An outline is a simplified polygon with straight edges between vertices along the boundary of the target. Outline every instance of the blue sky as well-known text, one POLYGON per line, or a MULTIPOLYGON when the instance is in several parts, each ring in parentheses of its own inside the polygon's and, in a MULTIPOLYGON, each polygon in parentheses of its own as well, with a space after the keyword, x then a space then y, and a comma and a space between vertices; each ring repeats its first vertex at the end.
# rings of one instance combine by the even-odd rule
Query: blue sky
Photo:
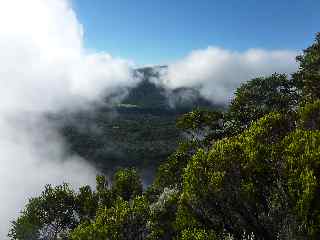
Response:
POLYGON ((202 49, 212 45, 232 50, 243 51, 249 48, 280 49, 300 50, 310 44, 313 40, 315 32, 320 31, 320 0, 270 0, 266 1, 252 0, 196 0, 110 0, 73 0, 73 6, 80 21, 84 25, 86 47, 110 53, 114 56, 130 59, 139 64, 160 64, 172 62, 183 57, 195 49, 202 49))

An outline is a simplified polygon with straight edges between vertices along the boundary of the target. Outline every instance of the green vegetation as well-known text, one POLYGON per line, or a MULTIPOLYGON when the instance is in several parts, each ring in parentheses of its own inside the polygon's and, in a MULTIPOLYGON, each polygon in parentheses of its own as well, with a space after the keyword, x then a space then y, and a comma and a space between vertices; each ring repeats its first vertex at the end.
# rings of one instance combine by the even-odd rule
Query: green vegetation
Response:
POLYGON ((63 123, 61 129, 69 147, 70 151, 80 155, 93 164, 105 174, 113 173, 118 167, 135 167, 140 170, 148 170, 152 172, 156 169, 160 162, 167 158, 167 156, 175 150, 181 137, 180 133, 175 126, 176 115, 159 115, 140 112, 140 109, 130 108, 121 108, 116 113, 111 109, 99 109, 98 112, 74 116, 70 122, 63 123))
POLYGON ((188 240, 217 239, 221 240, 244 239, 320 239, 320 97, 318 88, 320 79, 320 42, 318 33, 315 43, 296 59, 300 62, 300 69, 290 78, 282 74, 274 74, 270 77, 253 79, 237 89, 234 100, 225 112, 196 109, 177 119, 177 127, 188 136, 160 166, 152 184, 144 191, 137 171, 132 168, 120 169, 114 174, 110 186, 104 176, 98 176, 96 190, 92 190, 89 186, 81 187, 78 192, 72 191, 66 184, 58 187, 47 186, 40 196, 30 199, 18 219, 13 222, 9 236, 13 239, 69 239, 73 240, 104 239, 164 239, 188 240))

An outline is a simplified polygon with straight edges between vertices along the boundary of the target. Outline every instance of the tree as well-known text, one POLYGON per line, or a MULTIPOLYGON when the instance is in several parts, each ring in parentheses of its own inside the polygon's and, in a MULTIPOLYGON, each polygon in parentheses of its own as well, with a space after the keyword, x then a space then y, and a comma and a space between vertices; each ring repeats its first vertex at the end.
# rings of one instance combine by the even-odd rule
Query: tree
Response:
POLYGON ((320 100, 316 100, 315 102, 309 103, 304 106, 300 108, 299 113, 298 111, 300 121, 299 122, 300 127, 307 130, 319 130, 320 128, 320 100))
POLYGON ((111 208, 102 208, 98 210, 96 218, 92 222, 80 224, 76 229, 72 232, 71 237, 72 240, 103 240, 108 239, 113 240, 124 239, 122 240, 141 239, 145 239, 147 232, 147 221, 149 214, 149 208, 146 200, 142 197, 136 197, 129 202, 119 198, 114 204, 111 208))
POLYGON ((169 156, 167 160, 162 164, 159 167, 155 177, 154 181, 150 188, 157 189, 159 194, 166 188, 172 188, 176 187, 181 189, 182 185, 182 179, 183 169, 184 169, 194 153, 195 153, 197 148, 197 144, 192 141, 186 142, 181 143, 175 152, 169 156))
POLYGON ((185 240, 213 240, 217 239, 216 235, 211 231, 209 230, 193 228, 194 229, 187 229, 182 232, 181 236, 182 237, 178 239, 185 240))
POLYGON ((96 178, 96 185, 97 183, 96 190, 97 188, 96 194, 98 198, 98 201, 99 207, 111 207, 114 201, 116 200, 117 196, 114 196, 114 195, 108 183, 106 176, 100 175, 99 174, 96 178))
POLYGON ((285 178, 289 196, 288 198, 292 204, 294 213, 297 217, 299 221, 298 229, 309 239, 318 239, 320 232, 320 150, 320 131, 312 131, 297 129, 297 130, 288 135, 282 142, 283 150, 282 154, 285 168, 284 171, 284 178, 285 178))
POLYGON ((294 111, 298 104, 300 98, 298 89, 295 82, 284 74, 279 74, 275 73, 269 77, 262 77, 253 79, 241 85, 235 92, 235 97, 231 103, 226 116, 226 126, 230 136, 240 133, 247 128, 254 122, 268 113, 276 111, 283 113, 287 112, 294 111))
POLYGON ((141 180, 135 169, 131 168, 132 169, 121 169, 116 172, 113 177, 112 186, 112 192, 116 195, 122 197, 125 201, 129 201, 129 200, 134 198, 137 196, 142 194, 143 189, 141 180))
POLYGON ((188 164, 184 174, 183 196, 182 207, 179 213, 181 228, 197 228, 212 229, 217 233, 221 233, 226 230, 237 238, 241 238, 243 232, 252 233, 259 239, 276 239, 277 233, 282 231, 281 227, 285 224, 281 222, 286 217, 285 202, 283 187, 280 177, 281 171, 279 159, 273 156, 274 149, 291 129, 287 119, 283 115, 276 113, 271 113, 252 125, 249 129, 238 136, 223 139, 215 143, 209 151, 199 150, 188 164), (275 206, 281 205, 283 209, 270 206, 271 202, 275 206))
POLYGON ((32 239, 45 239, 50 240, 65 239, 70 231, 77 226, 78 222, 77 214, 75 214, 76 206, 75 193, 71 190, 67 184, 65 184, 54 187, 50 185, 46 185, 44 190, 39 197, 31 198, 19 218, 13 222, 9 235, 11 239, 27 240, 32 239))
POLYGON ((214 139, 220 139, 224 136, 223 127, 223 113, 220 111, 211 111, 203 109, 194 109, 194 110, 181 116, 177 121, 177 127, 185 132, 190 140, 199 142, 203 141, 206 144, 214 139))
POLYGON ((309 101, 311 102, 320 98, 320 32, 316 34, 315 42, 311 46, 304 50, 303 49, 303 53, 296 58, 300 65, 298 70, 294 75, 293 73, 293 78, 299 86, 303 89, 303 93, 305 100, 309 101))
POLYGON ((178 202, 180 193, 177 188, 165 188, 156 201, 150 205, 149 236, 148 234, 148 239, 153 240, 162 240, 173 239, 177 234, 177 229, 175 225, 175 221, 178 202))
POLYGON ((87 221, 94 218, 98 207, 99 201, 99 195, 93 191, 92 190, 90 186, 84 186, 79 188, 79 194, 76 195, 75 199, 77 212, 80 219, 80 222, 87 221))

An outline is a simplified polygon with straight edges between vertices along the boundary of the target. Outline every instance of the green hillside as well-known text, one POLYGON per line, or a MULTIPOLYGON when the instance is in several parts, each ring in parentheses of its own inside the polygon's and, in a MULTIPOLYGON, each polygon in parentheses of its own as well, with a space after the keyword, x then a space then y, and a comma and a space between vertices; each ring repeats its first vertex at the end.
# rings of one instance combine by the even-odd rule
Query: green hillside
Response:
POLYGON ((109 173, 120 167, 136 167, 142 172, 147 183, 151 181, 154 171, 176 148, 178 143, 183 138, 175 125, 177 117, 197 107, 210 108, 214 108, 214 106, 206 100, 202 98, 197 90, 193 89, 174 89, 171 94, 178 97, 177 105, 173 107, 169 105, 169 100, 164 88, 151 82, 151 78, 158 78, 157 71, 152 68, 144 68, 136 70, 139 74, 143 74, 142 81, 135 87, 129 90, 128 94, 121 103, 113 107, 98 107, 94 110, 84 111, 61 117, 62 119, 62 125, 61 130, 67 142, 71 152, 78 154, 96 166, 105 173, 109 173), (182 94, 185 90, 192 91, 193 95, 192 99, 179 100, 178 96, 182 94))

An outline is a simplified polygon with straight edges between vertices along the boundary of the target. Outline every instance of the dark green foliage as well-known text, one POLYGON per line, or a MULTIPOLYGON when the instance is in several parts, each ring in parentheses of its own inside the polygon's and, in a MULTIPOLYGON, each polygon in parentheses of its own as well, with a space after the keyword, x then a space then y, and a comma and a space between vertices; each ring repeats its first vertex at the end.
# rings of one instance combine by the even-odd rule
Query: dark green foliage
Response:
POLYGON ((315 42, 311 46, 304 50, 302 55, 297 56, 297 60, 300 64, 298 72, 293 75, 294 80, 298 83, 303 90, 303 95, 307 101, 312 101, 316 100, 320 98, 320 33, 316 34, 315 42))
POLYGON ((97 194, 93 191, 92 190, 90 186, 84 186, 79 189, 79 193, 75 198, 75 200, 77 208, 77 212, 81 221, 84 221, 89 220, 95 217, 96 211, 98 207, 99 201, 99 195, 97 194))
POLYGON ((193 142, 184 142, 186 143, 181 143, 175 153, 170 156, 165 163, 164 163, 159 167, 154 181, 153 186, 161 191, 166 187, 181 187, 183 170, 186 166, 192 156, 195 152, 195 149, 197 145, 193 142))
POLYGON ((202 229, 192 228, 194 229, 189 229, 183 230, 181 234, 181 238, 178 239, 185 240, 213 240, 218 239, 215 234, 211 231, 209 229, 209 231, 202 229))
POLYGON ((93 113, 86 113, 70 116, 71 120, 64 121, 62 130, 71 151, 82 156, 106 174, 110 174, 120 167, 136 167, 141 170, 145 169, 153 172, 160 162, 173 152, 177 146, 177 142, 181 138, 178 130, 175 126, 176 115, 168 112, 150 114, 147 110, 144 112, 139 108, 133 108, 119 107, 116 113, 111 109, 99 109, 93 113))
POLYGON ((224 116, 222 112, 216 111, 211 111, 203 109, 195 109, 188 113, 183 115, 177 119, 177 127, 182 130, 194 141, 203 141, 207 146, 211 139, 219 139, 224 136, 223 121, 224 116))
MULTIPOLYGON (((134 169, 120 169, 114 175, 112 185, 109 186, 105 176, 97 176, 96 181, 97 182, 96 191, 93 191, 90 186, 81 187, 77 193, 71 190, 69 186, 65 184, 54 187, 47 185, 39 197, 31 198, 18 219, 13 222, 9 235, 10 239, 29 240, 45 239, 48 240, 69 239, 70 232, 77 226, 87 226, 94 219, 102 217, 98 215, 106 209, 111 209, 106 211, 111 214, 120 214, 119 218, 126 212, 120 213, 116 212, 119 207, 121 211, 127 211, 125 206, 129 206, 133 213, 131 214, 136 214, 135 211, 139 211, 143 212, 141 208, 145 207, 146 201, 142 198, 138 196, 142 194, 142 185, 141 180, 134 169), (132 198, 136 200, 131 203, 132 198)), ((141 221, 146 221, 146 218, 139 217, 137 225, 141 221)), ((130 214, 126 217, 128 224, 132 219, 130 214)), ((146 213, 142 214, 148 214, 148 209, 145 209, 146 213)))
POLYGON ((41 195, 38 197, 30 199, 20 217, 12 223, 12 227, 9 236, 12 239, 26 240, 35 239, 64 239, 72 229, 76 227, 79 222, 75 212, 77 210, 76 205, 75 193, 71 190, 67 184, 64 184, 59 186, 54 187, 47 185, 41 195))
POLYGON ((126 201, 128 201, 142 194, 142 183, 140 178, 135 169, 119 169, 114 175, 112 185, 112 189, 113 193, 117 196, 119 196, 126 201))
POLYGON ((146 226, 149 213, 148 207, 147 203, 143 197, 138 197, 129 202, 119 199, 118 199, 111 208, 100 208, 94 221, 90 223, 85 223, 80 225, 75 229, 71 235, 70 239, 75 240, 103 240, 107 239, 118 240, 144 239, 147 234, 147 230, 146 226))
POLYGON ((209 225, 219 231, 226 229, 234 235, 240 237, 243 231, 252 232, 259 238, 264 237, 268 239, 274 234, 275 228, 280 227, 281 223, 277 222, 271 214, 271 210, 268 205, 273 193, 278 191, 278 162, 272 158, 272 144, 275 144, 282 139, 289 130, 286 120, 279 114, 275 114, 271 114, 261 119, 242 134, 236 137, 224 139, 215 143, 208 153, 202 150, 196 154, 188 165, 184 174, 184 186, 183 191, 192 215, 205 227, 209 225))
POLYGON ((155 202, 150 205, 150 213, 149 234, 148 239, 152 240, 169 239, 174 238, 177 234, 177 229, 175 225, 176 214, 180 193, 177 188, 168 189, 170 188, 164 188, 162 192, 159 196, 155 202))
POLYGON ((96 185, 98 199, 99 203, 100 206, 111 207, 114 200, 114 196, 111 189, 109 187, 106 177, 101 175, 96 177, 96 181, 97 187, 96 185))
POLYGON ((248 127, 253 122, 257 120, 266 114, 274 111, 283 112, 288 112, 293 111, 296 107, 300 98, 297 90, 297 86, 293 80, 289 80, 285 74, 279 74, 275 73, 269 77, 252 79, 239 87, 235 93, 235 97, 230 106, 227 115, 227 119, 230 125, 228 130, 231 134, 235 134, 239 133, 248 127))
POLYGON ((305 231, 305 235, 309 236, 309 239, 317 239, 320 235, 320 175, 320 131, 307 131, 298 129, 286 137, 283 141, 284 150, 283 155, 285 166, 285 178, 287 182, 288 192, 290 199, 292 202, 294 211, 300 220, 300 227, 302 231, 305 231))
POLYGON ((300 123, 301 127, 305 129, 312 130, 320 129, 320 100, 316 100, 315 102, 306 104, 299 112, 300 119, 300 123))

